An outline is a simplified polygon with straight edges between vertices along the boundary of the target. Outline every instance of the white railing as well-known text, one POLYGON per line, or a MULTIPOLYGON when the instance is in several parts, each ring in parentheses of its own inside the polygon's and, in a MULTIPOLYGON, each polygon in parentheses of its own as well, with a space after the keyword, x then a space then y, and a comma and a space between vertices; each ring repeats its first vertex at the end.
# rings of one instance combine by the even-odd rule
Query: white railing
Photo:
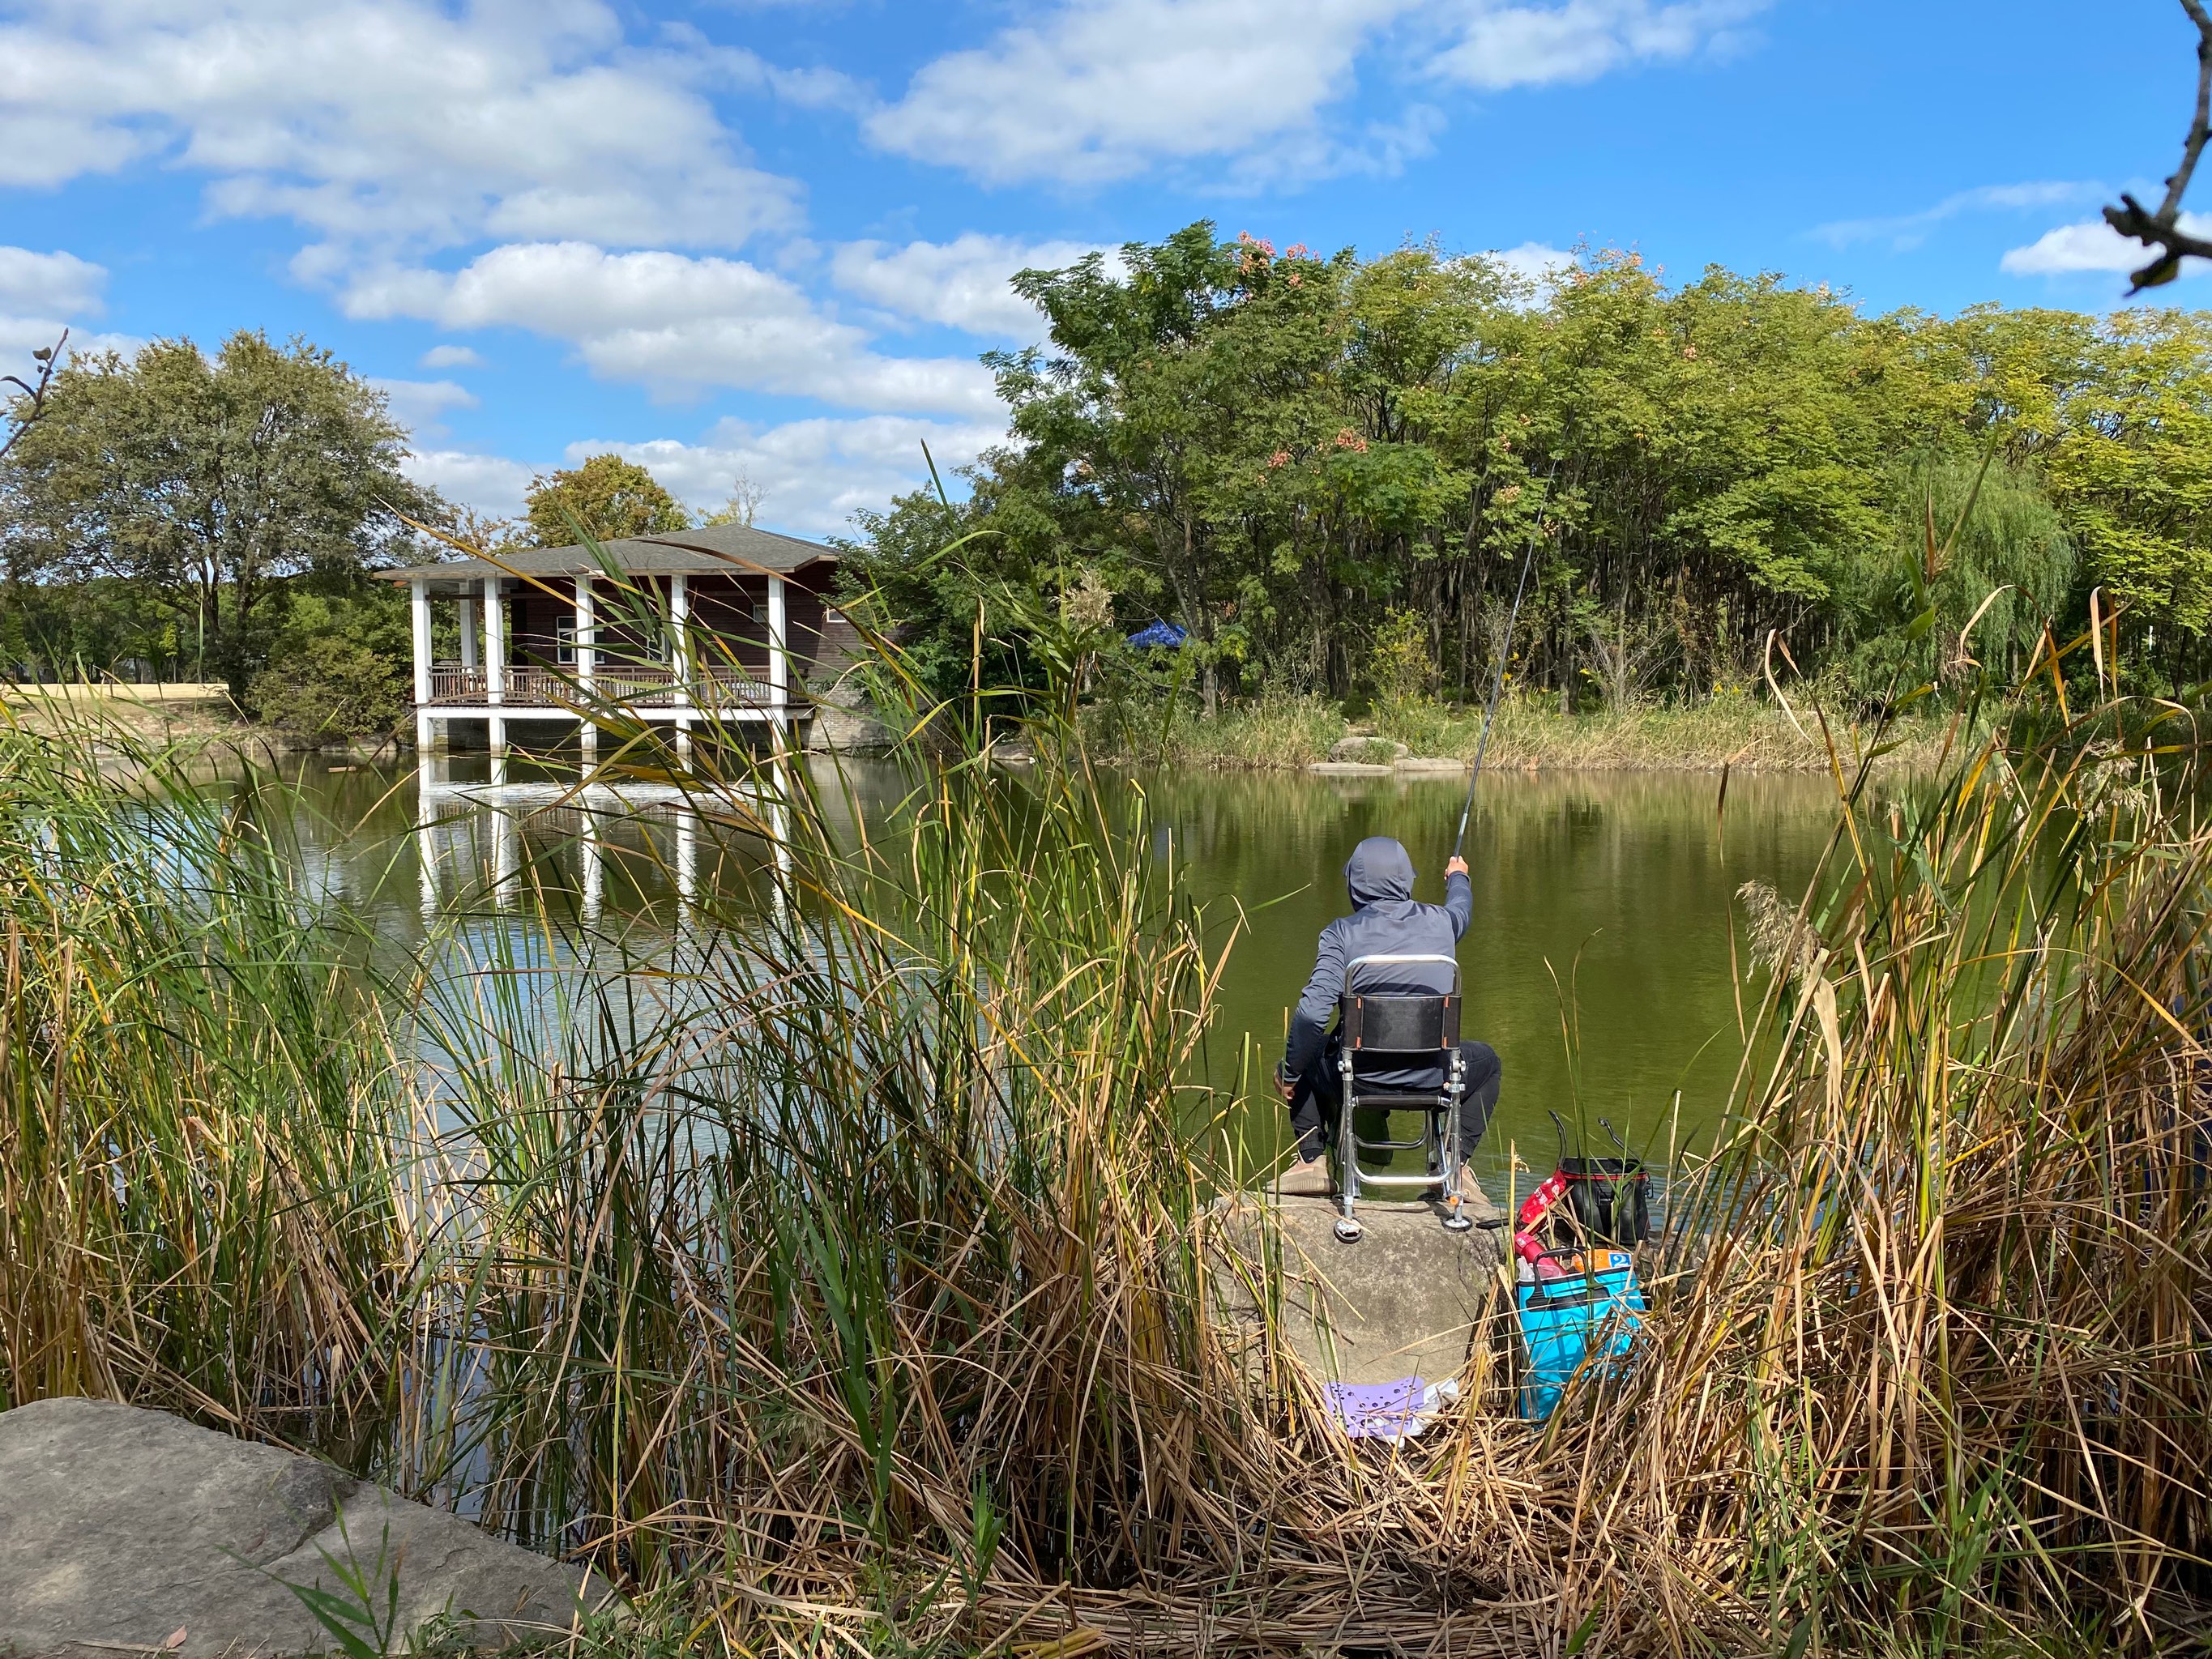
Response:
MULTIPOLYGON (((685 702, 702 708, 769 706, 774 701, 771 686, 720 666, 695 673, 682 685, 674 670, 664 665, 609 665, 603 660, 595 668, 590 702, 653 708, 673 707, 685 702)), ((535 665, 507 666, 500 701, 501 708, 574 708, 586 700, 572 673, 535 665)), ((482 665, 434 664, 429 671, 430 705, 487 705, 489 699, 488 676, 482 665)))

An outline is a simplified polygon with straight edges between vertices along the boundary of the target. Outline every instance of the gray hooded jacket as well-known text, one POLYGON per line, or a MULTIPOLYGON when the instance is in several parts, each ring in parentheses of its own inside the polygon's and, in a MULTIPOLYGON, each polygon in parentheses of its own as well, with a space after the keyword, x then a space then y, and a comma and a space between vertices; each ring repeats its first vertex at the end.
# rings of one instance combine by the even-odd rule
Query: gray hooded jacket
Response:
MULTIPOLYGON (((1285 1065, 1291 1075, 1304 1075, 1322 1054, 1342 991, 1346 965, 1360 957, 1394 954, 1455 954, 1455 943, 1472 921, 1472 883, 1461 872, 1448 877, 1444 906, 1419 903, 1411 897, 1415 873, 1406 849, 1393 837, 1370 837, 1357 845, 1344 869, 1353 913, 1331 921, 1321 933, 1314 970, 1291 1021, 1285 1065)), ((1452 979, 1449 969, 1438 964, 1377 969, 1363 971, 1354 988, 1366 993, 1413 994, 1448 991, 1452 979)), ((1382 1089, 1429 1087, 1440 1075, 1436 1070, 1373 1069, 1362 1066, 1361 1077, 1382 1089)))

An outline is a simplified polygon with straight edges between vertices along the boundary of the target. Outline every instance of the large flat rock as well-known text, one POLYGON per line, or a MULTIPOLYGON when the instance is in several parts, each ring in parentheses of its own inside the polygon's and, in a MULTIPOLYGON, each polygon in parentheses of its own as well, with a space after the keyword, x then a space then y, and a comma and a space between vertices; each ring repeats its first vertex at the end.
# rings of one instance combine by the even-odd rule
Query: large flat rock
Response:
POLYGON ((0 1413, 0 1655, 10 1659, 115 1659, 116 1654, 163 1649, 180 1630, 179 1659, 242 1659, 322 1651, 335 1645, 284 1583, 339 1589, 325 1555, 361 1564, 380 1587, 397 1571, 403 1632, 447 1611, 475 1615, 462 1631, 480 1645, 505 1645, 569 1629, 579 1613, 611 1600, 605 1584, 584 1572, 490 1538, 467 1522, 356 1480, 323 1463, 207 1431, 162 1413, 83 1399, 52 1399, 0 1413))
MULTIPOLYGON (((1459 1234, 1443 1228, 1438 1206, 1360 1203, 1364 1236, 1357 1243, 1345 1244, 1334 1237, 1334 1202, 1327 1199, 1243 1193, 1221 1201, 1215 1212, 1220 1244, 1214 1277, 1218 1304, 1229 1319, 1249 1328, 1257 1321, 1252 1280, 1231 1262, 1280 1263, 1279 1330, 1293 1352, 1323 1377, 1354 1383, 1384 1382, 1415 1374, 1431 1383, 1456 1376, 1466 1359, 1473 1332, 1497 1285, 1504 1233, 1482 1225, 1459 1234)), ((1495 1205, 1487 1201, 1470 1210, 1477 1223, 1499 1218, 1495 1205)))

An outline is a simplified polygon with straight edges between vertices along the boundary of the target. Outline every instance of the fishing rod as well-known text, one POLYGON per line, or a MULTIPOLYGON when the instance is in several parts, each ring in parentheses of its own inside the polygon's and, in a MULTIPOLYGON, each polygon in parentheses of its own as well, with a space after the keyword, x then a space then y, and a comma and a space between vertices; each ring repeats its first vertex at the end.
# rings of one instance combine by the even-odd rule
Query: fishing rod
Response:
POLYGON ((1471 778, 1450 856, 1460 857, 1501 692, 1515 629, 1543 529, 1542 507, 1548 505, 1551 484, 1555 481, 1559 465, 1556 459, 1547 477, 1546 495, 1533 524, 1504 636, 1498 651, 1492 686, 1486 707, 1485 716, 1471 778))

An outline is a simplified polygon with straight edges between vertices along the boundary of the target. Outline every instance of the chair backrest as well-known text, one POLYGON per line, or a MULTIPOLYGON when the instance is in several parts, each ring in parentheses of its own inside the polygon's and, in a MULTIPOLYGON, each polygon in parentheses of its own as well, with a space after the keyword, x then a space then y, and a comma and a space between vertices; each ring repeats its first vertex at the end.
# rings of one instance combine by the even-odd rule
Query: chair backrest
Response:
POLYGON ((1459 1041, 1460 998, 1458 964, 1454 957, 1435 954, 1364 956, 1347 963, 1339 1017, 1345 1048, 1355 1054, 1388 1055, 1436 1054, 1452 1048, 1459 1041), (1451 989, 1442 993, 1363 992, 1355 988, 1361 972, 1413 965, 1449 967, 1451 989))
POLYGON ((1344 999, 1341 1016, 1344 1045, 1355 1054, 1435 1054, 1455 1047, 1458 1041, 1460 997, 1455 994, 1421 995, 1354 994, 1344 999))

